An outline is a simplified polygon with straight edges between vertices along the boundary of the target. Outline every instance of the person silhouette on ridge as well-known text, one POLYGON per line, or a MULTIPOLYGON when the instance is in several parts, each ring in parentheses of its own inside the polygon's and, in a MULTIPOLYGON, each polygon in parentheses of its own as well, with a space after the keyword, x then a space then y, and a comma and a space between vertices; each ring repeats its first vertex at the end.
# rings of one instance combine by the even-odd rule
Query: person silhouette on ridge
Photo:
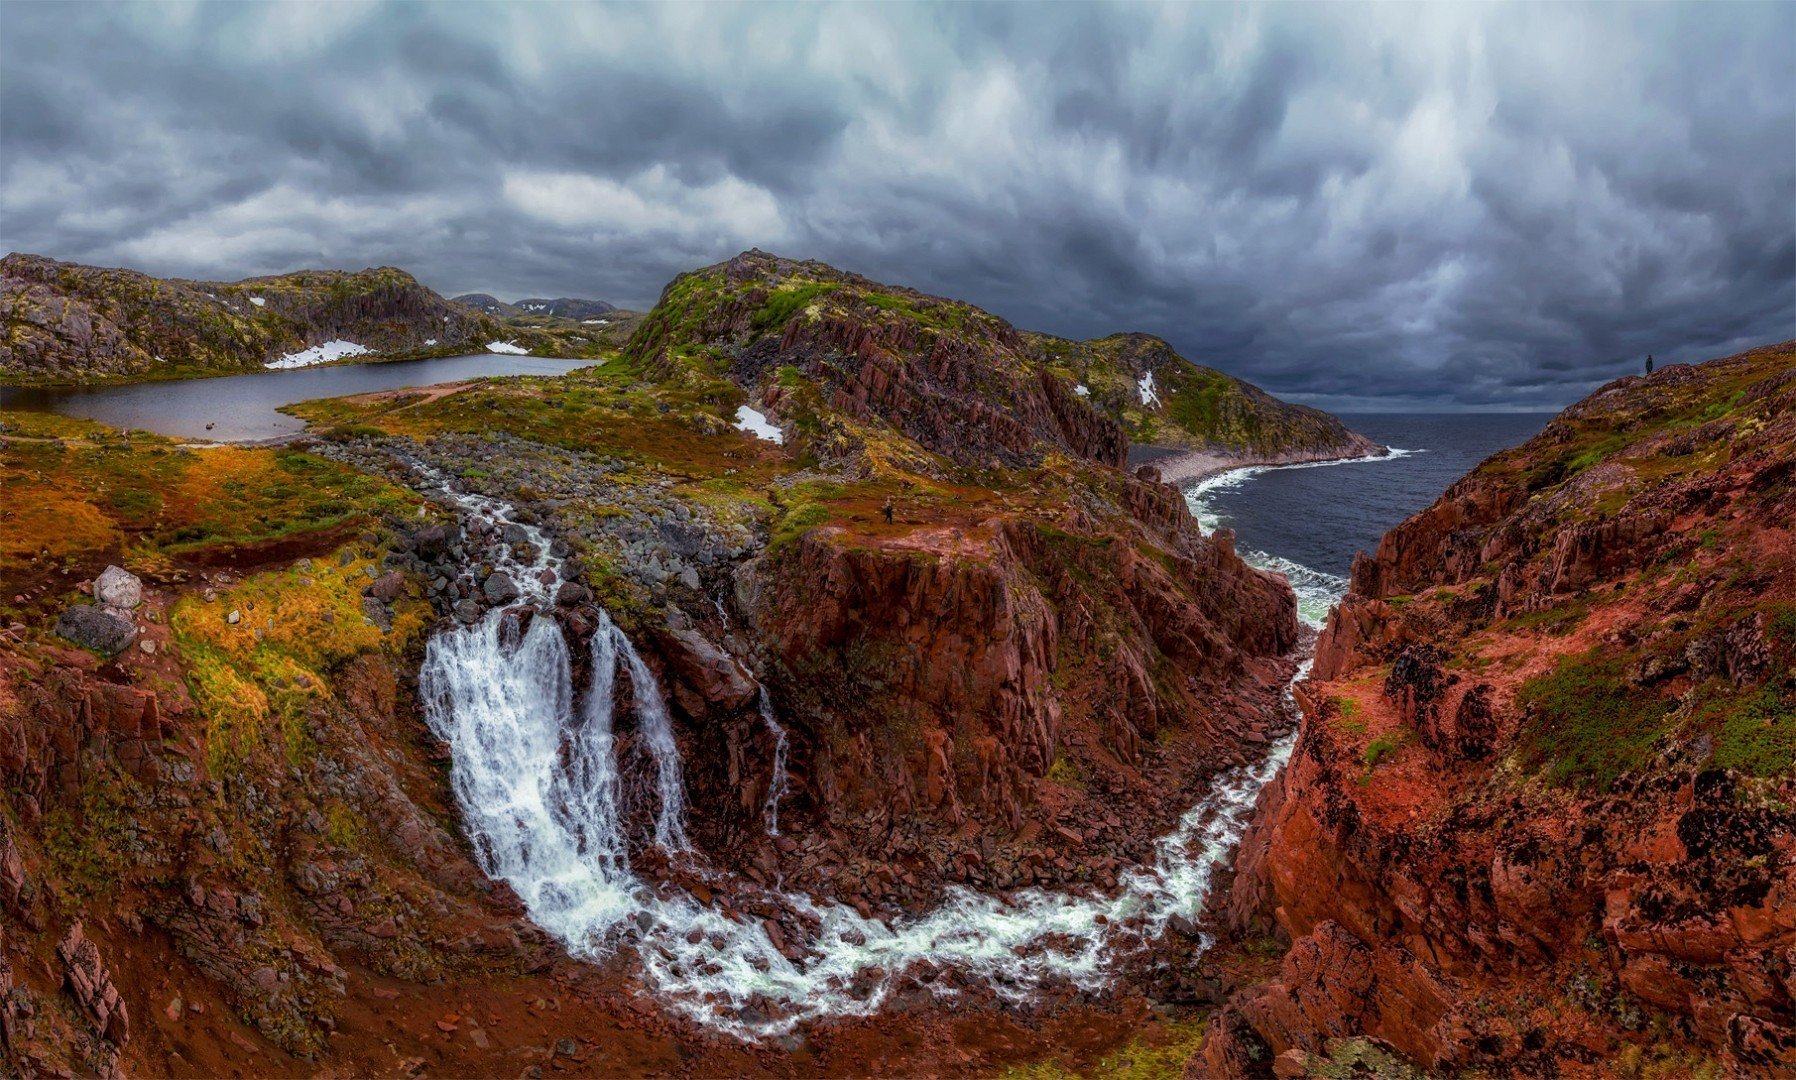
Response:
POLYGON ((1645 373, 1649 376, 1653 373, 1654 367, 1654 361, 1652 355, 1649 354, 1645 362, 1645 373))

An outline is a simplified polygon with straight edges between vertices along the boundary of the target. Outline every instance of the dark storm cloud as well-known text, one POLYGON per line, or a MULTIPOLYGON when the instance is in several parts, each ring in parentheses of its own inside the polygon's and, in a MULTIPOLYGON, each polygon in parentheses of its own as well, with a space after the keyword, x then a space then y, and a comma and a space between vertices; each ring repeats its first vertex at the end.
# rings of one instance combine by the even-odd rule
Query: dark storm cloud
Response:
POLYGON ((43 5, 0 6, 0 240, 7 248, 183 276, 232 277, 310 266, 402 265, 444 292, 587 295, 646 306, 673 274, 756 245, 979 303, 1022 325, 1080 337, 1133 328, 1164 334, 1184 353, 1297 397, 1343 407, 1558 406, 1654 354, 1661 360, 1701 358, 1796 334, 1796 14, 1792 5, 1605 6, 907 6, 43 5))

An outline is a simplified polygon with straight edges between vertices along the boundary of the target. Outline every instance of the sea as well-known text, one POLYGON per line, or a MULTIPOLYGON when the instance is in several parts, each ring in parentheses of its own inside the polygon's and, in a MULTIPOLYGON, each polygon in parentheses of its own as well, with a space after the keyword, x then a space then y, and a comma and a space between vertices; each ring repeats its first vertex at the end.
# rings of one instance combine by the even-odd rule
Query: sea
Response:
POLYGON ((1435 501, 1452 483, 1495 452, 1527 442, 1551 420, 1552 413, 1504 414, 1338 414, 1350 428, 1394 450, 1390 457, 1343 462, 1248 468, 1211 477, 1187 488, 1187 503, 1207 532, 1223 526, 1235 531, 1237 549, 1249 563, 1286 574, 1298 596, 1300 617, 1319 628, 1329 609, 1345 593, 1352 560, 1358 551, 1374 552, 1384 532, 1435 501))

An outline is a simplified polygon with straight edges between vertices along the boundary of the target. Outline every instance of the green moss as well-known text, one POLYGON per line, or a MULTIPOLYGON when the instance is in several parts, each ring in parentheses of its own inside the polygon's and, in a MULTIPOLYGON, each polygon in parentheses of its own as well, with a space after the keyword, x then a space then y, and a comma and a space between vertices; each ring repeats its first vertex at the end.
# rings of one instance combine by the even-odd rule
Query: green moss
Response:
POLYGON ((1076 1078, 1106 1078, 1110 1080, 1162 1080, 1182 1075, 1187 1065, 1201 1050, 1207 1027, 1205 1019, 1168 1023, 1164 1031, 1152 1037, 1138 1037, 1089 1066, 1068 1065, 1059 1057, 1028 1065, 1013 1067, 999 1074, 1002 1080, 1072 1080, 1076 1078))
POLYGON ((1633 685, 1625 674, 1626 657, 1594 652, 1562 659, 1553 672, 1524 682, 1517 701, 1528 713, 1522 730, 1523 762, 1551 782, 1608 789, 1617 778, 1650 762, 1654 744, 1665 734, 1673 705, 1653 691, 1633 685))
POLYGON ((1369 769, 1376 767, 1379 763, 1396 752, 1404 742, 1401 735, 1384 734, 1377 737, 1370 742, 1362 753, 1362 762, 1369 769))
POLYGON ((1590 607, 1588 599, 1582 598, 1550 608, 1519 615, 1510 620, 1510 625, 1518 629, 1535 630, 1554 635, 1562 635, 1570 632, 1589 615, 1590 607))
POLYGON ((803 310, 822 297, 836 290, 839 286, 833 283, 814 282, 784 288, 772 294, 755 315, 753 321, 755 327, 760 330, 768 330, 782 325, 796 313, 803 310))
POLYGON ((1788 774, 1796 762, 1796 695, 1775 686, 1764 686, 1752 691, 1722 699, 1698 714, 1705 726, 1717 724, 1712 762, 1717 767, 1735 769, 1763 778, 1788 774))
POLYGON ((1078 763, 1064 754, 1056 756, 1047 773, 1047 778, 1058 784, 1081 791, 1085 790, 1084 779, 1078 763))
POLYGON ((52 888, 78 902, 106 894, 123 880, 131 864, 131 852, 135 836, 134 815, 131 808, 138 784, 114 766, 91 762, 86 765, 76 805, 56 807, 43 816, 43 845, 51 871, 44 876, 52 888))

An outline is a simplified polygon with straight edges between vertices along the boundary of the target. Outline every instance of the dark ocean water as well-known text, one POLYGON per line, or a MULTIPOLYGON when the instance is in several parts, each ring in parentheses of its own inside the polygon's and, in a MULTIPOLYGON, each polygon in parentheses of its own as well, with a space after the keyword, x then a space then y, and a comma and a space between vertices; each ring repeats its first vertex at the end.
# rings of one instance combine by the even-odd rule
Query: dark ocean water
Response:
POLYGON ((1433 502, 1447 487, 1494 452, 1523 443, 1543 429, 1553 414, 1341 415, 1352 429, 1405 453, 1389 458, 1328 465, 1245 470, 1206 480, 1188 493, 1192 508, 1206 528, 1225 526, 1236 531, 1238 548, 1250 562, 1286 573, 1298 594, 1303 617, 1317 624, 1344 590, 1351 561, 1358 550, 1374 551, 1385 531, 1433 502))

